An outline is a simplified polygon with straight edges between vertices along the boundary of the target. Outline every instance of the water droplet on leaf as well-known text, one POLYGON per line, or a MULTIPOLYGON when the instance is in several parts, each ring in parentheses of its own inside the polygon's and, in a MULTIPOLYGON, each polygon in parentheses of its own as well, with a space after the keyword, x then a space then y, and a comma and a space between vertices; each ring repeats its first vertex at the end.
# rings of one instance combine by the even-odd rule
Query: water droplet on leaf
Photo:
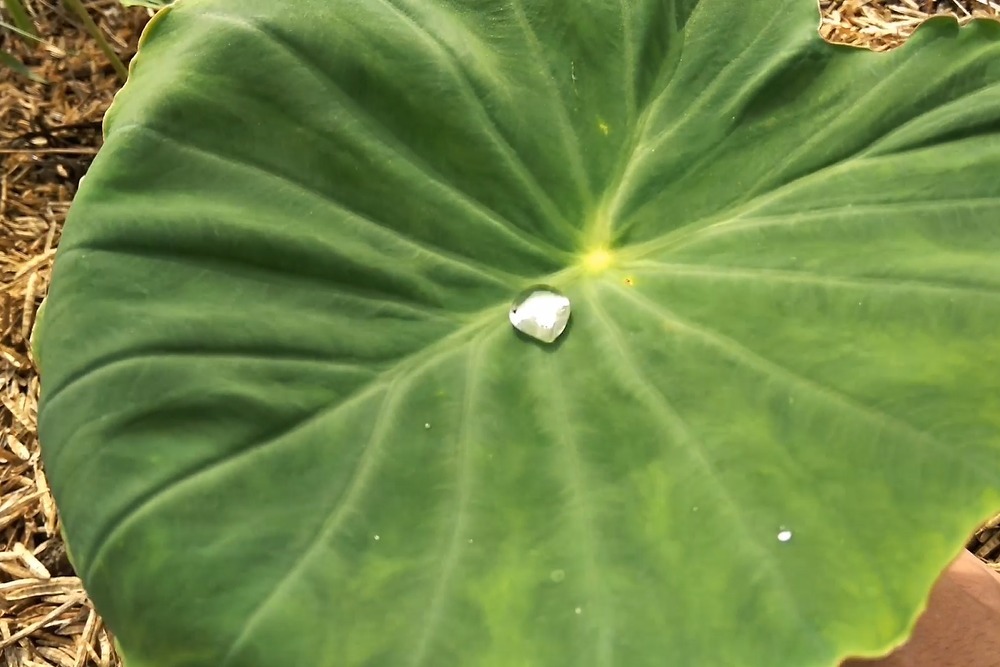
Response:
POLYGON ((558 583, 564 580, 566 575, 564 570, 559 569, 553 570, 550 574, 550 578, 553 582, 558 583))
POLYGON ((516 298, 509 311, 509 320, 517 330, 542 342, 552 343, 563 333, 569 320, 571 308, 569 298, 552 288, 544 286, 537 286, 524 291, 516 298))
POLYGON ((379 541, 380 539, 380 535, 377 534, 373 536, 375 541, 379 541))
POLYGON ((777 535, 777 539, 781 542, 787 542, 791 540, 793 534, 791 530, 785 529, 781 529, 777 535))
POLYGON ((429 429, 431 428, 431 424, 429 423, 425 423, 424 426, 425 429, 429 429))
POLYGON ((583 609, 581 608, 583 607, 576 607, 574 611, 576 612, 574 613, 578 615, 582 614, 583 609))

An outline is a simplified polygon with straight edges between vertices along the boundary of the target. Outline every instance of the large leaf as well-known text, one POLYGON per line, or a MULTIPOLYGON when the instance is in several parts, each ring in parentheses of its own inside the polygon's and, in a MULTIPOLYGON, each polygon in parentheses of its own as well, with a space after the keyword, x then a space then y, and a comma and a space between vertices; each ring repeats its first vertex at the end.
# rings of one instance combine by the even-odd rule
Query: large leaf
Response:
POLYGON ((132 74, 107 120, 107 142, 79 194, 65 234, 41 333, 46 395, 40 419, 48 468, 80 574, 134 667, 829 666, 848 653, 878 653, 905 637, 933 581, 979 518, 1000 506, 1000 334, 1000 25, 935 21, 898 52, 875 54, 827 46, 817 35, 816 5, 808 0, 573 0, 184 1, 153 19, 132 74), (551 347, 519 337, 506 321, 510 298, 531 284, 550 284, 570 296, 574 309, 569 330, 551 347))

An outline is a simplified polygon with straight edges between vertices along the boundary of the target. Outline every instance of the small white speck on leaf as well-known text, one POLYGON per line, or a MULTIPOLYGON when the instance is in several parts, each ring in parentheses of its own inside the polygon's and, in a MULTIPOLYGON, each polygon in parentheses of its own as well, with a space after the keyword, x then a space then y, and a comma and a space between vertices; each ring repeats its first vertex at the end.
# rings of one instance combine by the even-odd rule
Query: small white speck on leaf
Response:
POLYGON ((792 531, 787 529, 781 529, 777 535, 777 539, 781 542, 787 542, 791 540, 793 535, 792 531))

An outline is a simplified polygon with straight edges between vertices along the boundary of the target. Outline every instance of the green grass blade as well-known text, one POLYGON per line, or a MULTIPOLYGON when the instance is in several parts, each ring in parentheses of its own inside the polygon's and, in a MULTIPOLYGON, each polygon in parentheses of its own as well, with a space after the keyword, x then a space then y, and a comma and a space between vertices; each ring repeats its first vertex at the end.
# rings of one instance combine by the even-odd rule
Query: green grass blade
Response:
POLYGON ((43 42, 42 38, 38 36, 25 31, 12 24, 7 23, 3 21, 0 21, 0 28, 6 29, 23 37, 27 40, 38 42, 43 42))
POLYGON ((87 32, 94 38, 102 52, 106 55, 113 66, 122 82, 126 81, 128 74, 128 70, 90 15, 80 0, 63 0, 65 5, 81 19, 87 32))
POLYGON ((18 74, 39 83, 46 83, 44 79, 33 72, 13 55, 4 51, 0 51, 0 65, 9 68, 18 74))
POLYGON ((21 0, 4 0, 4 5, 14 24, 18 28, 20 32, 26 33, 32 37, 38 37, 37 31, 21 0))

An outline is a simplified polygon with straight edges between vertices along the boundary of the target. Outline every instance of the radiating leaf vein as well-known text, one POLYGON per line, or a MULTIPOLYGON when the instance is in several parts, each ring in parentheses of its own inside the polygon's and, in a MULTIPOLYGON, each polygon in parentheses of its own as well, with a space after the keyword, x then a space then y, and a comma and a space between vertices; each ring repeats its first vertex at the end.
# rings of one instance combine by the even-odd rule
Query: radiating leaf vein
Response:
POLYGON ((394 423, 393 416, 410 378, 400 377, 388 385, 373 423, 368 440, 364 445, 357 463, 346 485, 322 511, 326 517, 315 534, 311 537, 289 569, 277 579, 243 624, 240 633, 236 635, 223 657, 220 666, 225 667, 231 663, 245 643, 252 637, 254 629, 263 621, 267 611, 291 582, 302 572, 321 547, 340 529, 350 513, 356 509, 360 499, 368 488, 381 459, 383 446, 387 432, 394 423))
POLYGON ((336 97, 338 103, 350 110, 354 118, 364 123, 368 130, 365 135, 376 137, 392 156, 394 162, 404 161, 420 172, 423 178, 468 210, 471 220, 477 219, 515 239, 535 253, 541 250, 559 255, 564 251, 543 242, 537 235, 523 235, 523 230, 492 209, 451 184, 395 137, 390 130, 351 98, 325 70, 318 66, 304 53, 264 27, 236 17, 216 14, 205 14, 206 17, 230 23, 264 37, 271 43, 279 47, 304 66, 336 97))
POLYGON ((894 416, 862 404, 834 388, 805 377, 781 365, 754 352, 738 341, 683 319, 662 305, 621 287, 615 285, 612 289, 676 331, 683 332, 724 354, 728 358, 767 378, 782 381, 818 398, 822 402, 855 415, 876 428, 891 431, 940 452, 946 459, 959 461, 974 477, 981 478, 988 475, 988 470, 975 461, 965 459, 956 447, 949 446, 931 435, 894 416))
MULTIPOLYGON (((571 240, 579 231, 567 221, 555 203, 538 181, 537 177, 529 168, 501 131, 494 118, 488 111, 461 64, 447 46, 426 27, 395 6, 390 0, 379 0, 391 9, 439 55, 441 61, 459 84, 459 90, 463 96, 470 100, 479 122, 478 126, 487 131, 491 141, 500 153, 506 165, 540 206, 547 219, 546 222, 568 233, 571 240)), ((537 228, 535 232, 544 233, 546 228, 537 228)))
POLYGON ((805 207, 798 211, 768 215, 734 217, 696 227, 686 228, 684 239, 671 244, 672 252, 708 241, 727 237, 734 233, 780 226, 789 227, 818 223, 827 223, 831 225, 860 218, 861 222, 877 226, 883 223, 885 219, 901 216, 918 216, 930 212, 955 212, 972 208, 985 211, 995 207, 1000 208, 1000 197, 970 197, 961 199, 914 200, 868 204, 849 204, 826 208, 813 209, 805 207))
POLYGON ((457 465, 454 519, 448 535, 433 589, 419 641, 410 661, 411 667, 418 667, 426 663, 433 641, 437 637, 447 604, 449 587, 458 567, 461 550, 467 530, 469 515, 468 507, 474 487, 474 473, 470 451, 475 445, 476 412, 481 406, 480 399, 482 376, 481 364, 487 343, 496 333, 472 344, 466 359, 466 370, 457 446, 457 465))
POLYGON ((1000 298, 1000 289, 955 283, 933 282, 908 278, 857 277, 815 273, 797 270, 781 270, 746 267, 674 264, 649 260, 636 260, 628 266, 637 272, 685 278, 703 278, 719 280, 734 280, 742 282, 774 282, 795 285, 814 285, 836 289, 853 289, 871 292, 900 292, 920 293, 951 298, 1000 298))
POLYGON ((635 395, 648 409, 648 415, 656 421, 667 438, 667 442, 674 442, 701 473, 701 478, 711 486, 724 512, 729 518, 735 537, 744 544, 766 571, 772 583, 777 585, 772 589, 790 614, 789 618, 804 618, 799 609, 785 578, 768 550, 747 529, 753 522, 749 521, 740 503, 735 499, 716 468, 705 454, 704 445, 691 431, 687 423, 663 393, 649 380, 624 343, 619 328, 603 309, 600 296, 591 289, 588 293, 587 303, 606 336, 607 348, 615 352, 615 358, 621 362, 608 364, 623 385, 635 395))
POLYGON ((593 194, 585 171, 583 151, 579 137, 573 126, 562 94, 546 57, 541 43, 526 13, 522 0, 510 0, 510 6, 521 29, 531 52, 531 57, 527 61, 537 64, 539 75, 542 81, 548 88, 552 97, 552 108, 556 111, 557 130, 563 143, 568 165, 572 172, 582 199, 588 205, 593 199, 593 194))
POLYGON ((595 665, 606 667, 614 666, 614 644, 615 634, 612 601, 602 575, 599 541, 594 513, 588 494, 591 484, 584 470, 575 425, 578 421, 570 411, 565 393, 565 384, 554 359, 546 354, 538 365, 537 385, 547 394, 545 424, 556 445, 556 450, 561 460, 559 471, 566 487, 567 511, 572 530, 578 535, 579 550, 582 556, 583 582, 588 596, 587 613, 596 617, 598 627, 595 651, 595 665))
MULTIPOLYGON (((284 187, 290 188, 307 197, 319 200, 336 214, 340 222, 351 226, 358 230, 375 235, 380 242, 392 244, 436 259, 443 264, 454 266, 494 283, 508 286, 515 277, 505 272, 475 261, 467 257, 454 254, 438 246, 433 246, 402 233, 397 227, 381 224, 345 206, 326 193, 320 192, 267 167, 238 158, 219 154, 171 136, 153 127, 141 125, 132 125, 116 128, 116 133, 140 132, 157 137, 161 141, 170 143, 180 150, 194 153, 205 159, 223 162, 233 169, 251 171, 284 187)), ((523 239, 515 237, 516 242, 523 243, 523 239)))
POLYGON ((321 420, 341 417, 344 412, 356 407, 388 386, 394 386, 462 351, 465 343, 486 324, 490 324, 499 314, 495 308, 486 310, 477 318, 457 331, 399 361, 395 365, 379 374, 370 382, 360 387, 334 404, 319 409, 257 443, 245 447, 236 453, 193 471, 186 471, 183 477, 179 477, 145 495, 141 501, 130 506, 128 511, 109 528, 107 537, 100 542, 100 546, 91 560, 90 572, 94 572, 113 541, 114 534, 124 529, 126 525, 152 506, 157 501, 169 496, 183 494, 186 486, 211 474, 219 474, 222 469, 265 447, 279 446, 284 443, 294 443, 294 436, 304 428, 321 420))

